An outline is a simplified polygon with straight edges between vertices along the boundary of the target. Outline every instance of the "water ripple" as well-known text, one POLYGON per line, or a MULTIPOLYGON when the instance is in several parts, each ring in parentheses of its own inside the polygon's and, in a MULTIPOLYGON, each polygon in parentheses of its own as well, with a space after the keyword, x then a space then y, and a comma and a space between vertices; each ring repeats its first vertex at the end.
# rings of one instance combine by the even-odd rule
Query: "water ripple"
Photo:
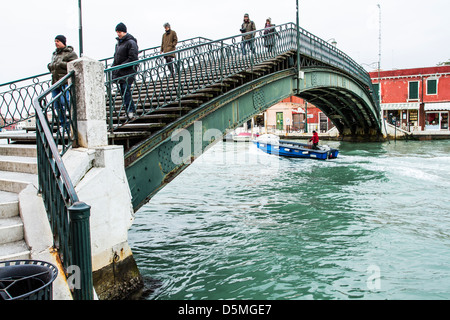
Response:
POLYGON ((450 287, 446 285, 450 280, 450 208, 447 191, 450 186, 450 142, 441 141, 432 143, 400 142, 388 144, 357 144, 330 142, 341 149, 341 156, 335 161, 326 162, 280 158, 265 154, 248 145, 220 143, 211 149, 160 192, 136 214, 136 219, 129 233, 129 242, 142 274, 161 281, 163 285, 147 299, 450 299, 450 287), (380 287, 373 289, 370 282, 372 269, 379 271, 380 287))

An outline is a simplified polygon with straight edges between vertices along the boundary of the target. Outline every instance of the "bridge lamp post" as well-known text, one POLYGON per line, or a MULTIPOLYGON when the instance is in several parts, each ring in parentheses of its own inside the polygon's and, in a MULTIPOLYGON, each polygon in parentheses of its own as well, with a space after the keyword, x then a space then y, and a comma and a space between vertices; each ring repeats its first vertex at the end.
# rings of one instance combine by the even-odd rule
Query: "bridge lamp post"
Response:
MULTIPOLYGON (((304 77, 303 73, 300 68, 300 37, 299 16, 299 2, 300 1, 296 0, 296 25, 297 25, 296 29, 296 34, 297 54, 297 94, 301 93, 300 92, 300 79, 303 79, 304 77)), ((307 101, 305 104, 305 127, 304 132, 306 133, 308 132, 307 109, 307 101)))
POLYGON ((296 34, 297 54, 297 93, 301 92, 300 91, 300 79, 304 77, 301 75, 300 64, 300 44, 299 15, 299 2, 300 1, 296 0, 296 23, 297 27, 296 34))
POLYGON ((337 40, 336 42, 335 38, 332 38, 326 41, 328 42, 335 47, 337 47, 337 40))
POLYGON ((81 0, 78 0, 79 22, 79 43, 80 57, 84 56, 83 55, 83 42, 82 25, 82 7, 81 0))

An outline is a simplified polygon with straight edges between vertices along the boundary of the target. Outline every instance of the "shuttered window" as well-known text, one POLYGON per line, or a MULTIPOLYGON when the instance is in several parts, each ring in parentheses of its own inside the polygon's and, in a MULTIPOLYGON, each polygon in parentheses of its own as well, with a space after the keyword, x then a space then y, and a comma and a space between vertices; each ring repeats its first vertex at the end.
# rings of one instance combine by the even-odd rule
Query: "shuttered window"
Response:
POLYGON ((380 102, 381 102, 380 99, 380 87, 379 83, 374 83, 376 84, 372 84, 374 92, 375 95, 380 102))
POLYGON ((427 95, 436 95, 437 93, 437 79, 431 79, 427 80, 427 95))
POLYGON ((419 98, 419 82, 417 81, 413 81, 415 82, 409 82, 409 99, 412 100, 418 100, 419 98))

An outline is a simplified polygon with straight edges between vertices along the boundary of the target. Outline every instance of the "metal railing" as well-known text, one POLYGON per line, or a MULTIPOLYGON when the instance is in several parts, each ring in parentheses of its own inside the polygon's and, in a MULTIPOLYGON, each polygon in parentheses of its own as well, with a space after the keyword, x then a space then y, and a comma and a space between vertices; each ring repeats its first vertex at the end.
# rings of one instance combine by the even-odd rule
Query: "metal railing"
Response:
MULTIPOLYGON (((107 95, 107 105, 108 131, 113 131, 129 121, 127 115, 130 111, 134 113, 134 119, 146 116, 165 106, 171 105, 175 106, 185 97, 194 95, 208 86, 219 83, 236 74, 253 69, 258 64, 292 50, 297 50, 296 37, 296 24, 288 23, 282 25, 199 44, 186 48, 180 48, 170 53, 160 54, 122 65, 105 69, 105 83, 107 95), (117 78, 113 78, 113 73, 123 68, 134 69, 128 75, 117 78), (175 59, 169 63, 165 63, 165 57, 174 55, 175 59), (243 40, 243 36, 252 35, 251 40, 243 40), (272 29, 274 33, 264 34, 266 29, 272 29)), ((305 30, 300 27, 300 51, 303 57, 308 57, 345 72, 354 77, 367 87, 370 95, 372 86, 370 77, 366 71, 347 55, 332 45, 305 30)), ((376 97, 372 95, 377 106, 376 97)))
MULTIPOLYGON (((111 67, 113 57, 100 60, 105 63, 106 87, 107 100, 110 107, 108 114, 108 124, 110 132, 127 121, 126 112, 128 108, 122 101, 125 93, 144 95, 135 103, 138 108, 137 117, 146 115, 163 106, 178 101, 187 94, 193 93, 207 85, 220 82, 225 78, 289 50, 296 50, 296 25, 292 23, 286 23, 275 27, 275 34, 264 35, 264 29, 250 32, 255 38, 251 41, 246 43, 241 40, 242 34, 214 41, 200 37, 185 40, 178 43, 177 50, 173 52, 176 56, 174 62, 166 65, 164 57, 169 54, 160 55, 160 46, 141 50, 139 56, 140 60, 126 65, 111 67), (112 79, 112 71, 131 66, 137 70, 130 81, 131 85, 121 91, 119 83, 128 79, 112 79), (253 44, 256 54, 243 57, 241 46, 245 43, 247 52, 253 44), (173 81, 168 77, 170 65, 174 67, 176 73, 173 81), (270 53, 267 42, 275 42, 270 53), (169 86, 173 82, 177 85, 169 86)), ((25 120, 34 116, 31 105, 34 98, 50 87, 50 73, 40 75, 6 83, 0 85, 0 129, 25 120)), ((370 77, 366 71, 346 54, 329 43, 300 27, 300 50, 301 54, 341 70, 353 76, 368 87, 375 105, 379 106, 378 99, 374 93, 370 77)))
MULTIPOLYGON (((41 94, 51 86, 51 75, 49 72, 1 84, 0 85, 0 129, 6 127, 16 124, 29 119, 35 116, 32 104, 34 99, 41 94)), ((186 48, 195 45, 211 41, 210 39, 199 37, 179 41, 178 48, 186 48)), ((160 54, 160 46, 139 50, 139 58, 143 59, 160 54)), ((113 61, 113 57, 98 60, 105 64, 105 68, 110 67, 113 61)))
POLYGON ((33 100, 33 104, 36 114, 37 156, 39 189, 43 199, 54 238, 54 246, 57 250, 67 275, 69 271, 79 271, 79 287, 75 286, 73 290, 74 299, 81 300, 93 300, 93 287, 89 220, 90 212, 90 207, 79 200, 61 157, 73 143, 73 139, 77 136, 75 91, 73 83, 74 71, 66 76, 33 100))

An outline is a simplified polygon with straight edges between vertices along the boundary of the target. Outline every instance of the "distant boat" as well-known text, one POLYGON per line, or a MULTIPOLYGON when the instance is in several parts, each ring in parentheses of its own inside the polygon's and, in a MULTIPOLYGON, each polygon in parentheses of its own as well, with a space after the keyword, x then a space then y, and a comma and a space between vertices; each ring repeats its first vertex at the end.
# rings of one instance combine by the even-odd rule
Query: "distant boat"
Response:
MULTIPOLYGON (((234 142, 250 142, 252 138, 252 134, 247 132, 242 132, 236 135, 233 135, 233 138, 232 138, 234 142)), ((256 134, 253 134, 254 137, 258 137, 260 135, 256 134)))
POLYGON ((331 148, 328 146, 318 146, 318 149, 312 149, 312 146, 307 144, 283 140, 279 140, 278 136, 271 134, 262 135, 253 141, 259 149, 269 154, 273 154, 281 156, 299 158, 306 158, 322 160, 333 159, 337 158, 339 150, 331 148))

